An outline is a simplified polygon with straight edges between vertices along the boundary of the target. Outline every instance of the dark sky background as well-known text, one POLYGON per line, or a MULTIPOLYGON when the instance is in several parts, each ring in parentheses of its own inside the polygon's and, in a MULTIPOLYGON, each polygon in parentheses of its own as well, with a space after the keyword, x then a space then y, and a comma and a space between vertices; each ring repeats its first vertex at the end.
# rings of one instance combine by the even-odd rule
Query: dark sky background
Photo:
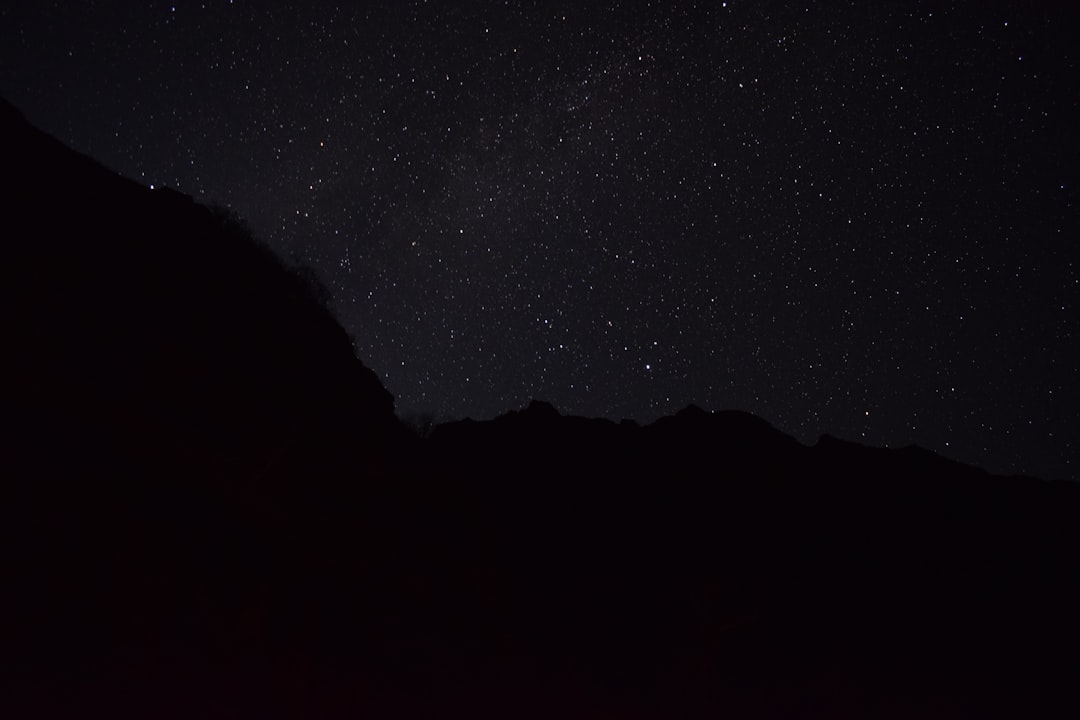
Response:
POLYGON ((918 444, 994 471, 1076 477, 1080 354, 1080 223, 1078 219, 1080 96, 1076 21, 1034 3, 946 2, 432 3, 207 2, 5 3, 0 10, 0 91, 39 127, 126 176, 233 208, 275 250, 318 271, 362 360, 378 373, 403 412, 486 419, 541 397, 567 413, 647 421, 693 402, 707 409, 743 408, 808 442, 824 432, 876 445, 918 444))

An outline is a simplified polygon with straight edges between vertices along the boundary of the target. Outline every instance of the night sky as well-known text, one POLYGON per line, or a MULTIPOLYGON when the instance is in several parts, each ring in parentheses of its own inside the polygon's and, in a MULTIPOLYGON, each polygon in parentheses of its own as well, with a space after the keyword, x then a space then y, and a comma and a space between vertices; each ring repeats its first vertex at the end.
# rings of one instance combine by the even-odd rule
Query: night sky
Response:
POLYGON ((387 2, 382 5, 208 0, 204 2, 5 3, 0 11, 0 92, 40 128, 128 177, 234 209, 276 252, 316 270, 365 364, 375 369, 403 412, 486 419, 540 397, 567 413, 648 421, 688 405, 749 410, 808 443, 823 432, 876 445, 917 444, 993 471, 1076 477, 1080 458, 1080 339, 1080 70, 1076 20, 1033 3, 879 2, 501 3, 387 2))

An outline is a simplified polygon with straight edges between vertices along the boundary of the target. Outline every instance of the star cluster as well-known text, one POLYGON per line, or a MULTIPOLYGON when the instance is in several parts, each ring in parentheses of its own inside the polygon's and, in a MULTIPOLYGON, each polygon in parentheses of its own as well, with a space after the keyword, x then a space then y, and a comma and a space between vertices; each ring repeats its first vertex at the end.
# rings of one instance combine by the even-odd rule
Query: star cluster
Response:
POLYGON ((542 397, 568 413, 647 421, 689 404, 751 411, 807 442, 823 432, 878 445, 918 444, 995 471, 1076 476, 1079 313, 1077 184, 1080 79, 1072 19, 1015 3, 949 2, 814 3, 710 2, 687 3, 403 2, 376 9, 341 3, 208 2, 36 4, 0 9, 0 91, 39 126, 129 177, 231 207, 276 251, 317 271, 362 360, 378 373, 404 413, 486 418, 542 397))

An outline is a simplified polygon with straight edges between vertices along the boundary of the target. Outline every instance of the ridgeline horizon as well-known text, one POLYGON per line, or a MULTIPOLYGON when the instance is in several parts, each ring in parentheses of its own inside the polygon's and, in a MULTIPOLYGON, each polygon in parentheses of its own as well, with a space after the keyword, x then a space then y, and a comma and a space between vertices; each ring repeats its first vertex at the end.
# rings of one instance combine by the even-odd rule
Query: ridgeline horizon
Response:
POLYGON ((694 405, 648 424, 571 416, 538 399, 490 420, 407 424, 395 414, 393 396, 362 362, 314 283, 255 241, 239 221, 177 192, 141 187, 30 127, 16 110, 0 102, 6 234, 2 289, 8 314, 3 538, 9 561, 0 627, 5 667, 0 708, 7 716, 298 717, 682 717, 1050 717, 1077 706, 1080 587, 1080 483, 991 474, 918 447, 874 448, 824 435, 811 447, 742 410, 707 412, 694 405))

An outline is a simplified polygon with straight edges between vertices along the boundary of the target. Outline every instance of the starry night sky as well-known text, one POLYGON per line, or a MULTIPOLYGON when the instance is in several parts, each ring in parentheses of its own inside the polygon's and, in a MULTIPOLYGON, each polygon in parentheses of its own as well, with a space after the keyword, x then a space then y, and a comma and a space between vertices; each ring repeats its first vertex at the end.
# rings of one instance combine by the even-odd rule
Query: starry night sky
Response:
POLYGON ((808 443, 823 432, 876 445, 917 444, 993 471, 1076 477, 1080 426, 1080 223, 1078 219, 1080 92, 1076 19, 1024 3, 940 2, 456 3, 207 2, 10 3, 0 9, 0 92, 34 124, 126 176, 234 209, 276 252, 316 269, 362 360, 379 374, 404 414, 488 418, 541 397, 568 413, 648 421, 687 405, 748 410, 808 443))

